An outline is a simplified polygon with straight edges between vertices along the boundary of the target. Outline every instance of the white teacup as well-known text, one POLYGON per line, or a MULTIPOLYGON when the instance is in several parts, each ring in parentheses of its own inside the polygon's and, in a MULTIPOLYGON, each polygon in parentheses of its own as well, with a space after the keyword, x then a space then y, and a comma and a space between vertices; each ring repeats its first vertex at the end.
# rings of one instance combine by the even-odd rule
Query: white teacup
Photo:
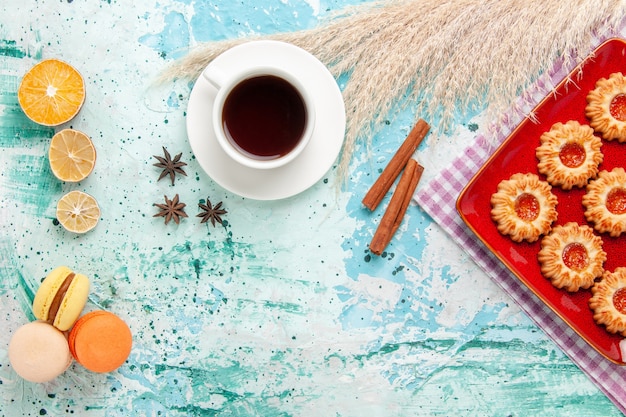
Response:
POLYGON ((311 138, 315 122, 315 110, 312 98, 295 75, 281 68, 268 65, 223 69, 215 65, 209 65, 203 72, 203 77, 218 90, 214 100, 212 117, 215 134, 217 141, 228 156, 244 166, 259 169, 270 169, 280 167, 293 161, 304 149, 311 138))

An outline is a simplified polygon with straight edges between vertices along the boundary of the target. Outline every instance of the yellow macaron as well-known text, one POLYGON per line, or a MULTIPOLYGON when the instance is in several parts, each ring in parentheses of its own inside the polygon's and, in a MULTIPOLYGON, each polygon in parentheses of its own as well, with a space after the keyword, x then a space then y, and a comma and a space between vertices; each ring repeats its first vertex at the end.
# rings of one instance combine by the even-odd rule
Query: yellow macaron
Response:
POLYGON ((60 266, 51 271, 43 281, 40 286, 35 296, 33 303, 33 312, 36 318, 50 323, 58 329, 65 332, 71 328, 81 313, 86 303, 89 294, 90 286, 89 280, 85 275, 73 272, 71 269, 65 266, 60 266))

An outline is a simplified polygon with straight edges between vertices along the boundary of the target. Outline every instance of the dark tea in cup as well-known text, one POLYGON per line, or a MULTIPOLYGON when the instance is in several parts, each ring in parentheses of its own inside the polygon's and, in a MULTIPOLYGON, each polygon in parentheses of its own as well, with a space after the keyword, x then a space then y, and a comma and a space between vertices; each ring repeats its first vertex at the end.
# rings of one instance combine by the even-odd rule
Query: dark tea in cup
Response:
POLYGON ((315 127, 315 105, 311 94, 304 87, 297 73, 269 63, 263 65, 253 65, 231 68, 227 71, 215 65, 209 65, 203 72, 203 76, 217 91, 213 99, 212 119, 216 139, 228 157, 247 167, 258 169, 274 169, 290 163, 296 159, 308 145, 315 127))
POLYGON ((222 122, 224 134, 236 149, 250 158, 263 160, 279 158, 290 153, 299 143, 302 139, 307 125, 307 109, 303 98, 299 91, 288 81, 276 75, 258 75, 243 80, 233 87, 225 99, 222 111, 222 122))

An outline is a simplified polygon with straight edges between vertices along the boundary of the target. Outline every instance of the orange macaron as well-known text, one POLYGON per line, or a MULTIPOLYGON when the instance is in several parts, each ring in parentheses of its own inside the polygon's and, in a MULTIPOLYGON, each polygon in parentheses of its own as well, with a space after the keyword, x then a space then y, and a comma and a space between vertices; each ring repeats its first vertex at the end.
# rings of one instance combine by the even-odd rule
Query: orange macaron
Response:
POLYGON ((69 348, 71 353, 76 361, 90 371, 102 373, 112 371, 120 367, 126 360, 130 354, 132 343, 132 335, 129 327, 121 318, 110 312, 98 310, 87 313, 78 319, 74 325, 69 335, 69 348))

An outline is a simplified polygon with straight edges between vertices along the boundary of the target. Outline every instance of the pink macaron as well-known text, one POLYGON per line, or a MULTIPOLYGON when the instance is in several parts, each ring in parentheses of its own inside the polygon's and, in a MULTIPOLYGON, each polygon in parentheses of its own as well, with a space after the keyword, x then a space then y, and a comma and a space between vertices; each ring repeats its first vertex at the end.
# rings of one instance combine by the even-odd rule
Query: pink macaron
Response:
POLYGON ((42 321, 35 321, 24 325, 17 329, 11 338, 8 349, 9 360, 12 367, 19 376, 28 381, 39 383, 50 381, 63 373, 72 364, 72 357, 66 336, 60 331, 50 324, 42 321))

